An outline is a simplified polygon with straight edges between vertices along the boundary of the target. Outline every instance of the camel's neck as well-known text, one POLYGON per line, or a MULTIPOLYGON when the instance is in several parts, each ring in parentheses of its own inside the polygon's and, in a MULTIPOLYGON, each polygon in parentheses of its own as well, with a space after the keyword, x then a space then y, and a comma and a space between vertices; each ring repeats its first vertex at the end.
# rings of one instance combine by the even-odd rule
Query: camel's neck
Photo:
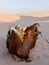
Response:
POLYGON ((25 46, 30 49, 34 48, 37 40, 38 35, 37 37, 36 35, 34 36, 32 38, 32 35, 29 39, 29 37, 25 37, 25 39, 23 44, 24 48, 25 46))
POLYGON ((31 49, 32 44, 33 40, 32 36, 31 38, 25 38, 23 45, 24 48, 31 49))

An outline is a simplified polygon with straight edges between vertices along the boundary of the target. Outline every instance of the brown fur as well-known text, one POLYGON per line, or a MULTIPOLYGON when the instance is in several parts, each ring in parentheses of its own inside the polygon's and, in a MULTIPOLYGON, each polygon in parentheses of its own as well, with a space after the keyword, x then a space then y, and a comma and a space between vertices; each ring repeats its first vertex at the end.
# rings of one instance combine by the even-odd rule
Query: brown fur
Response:
POLYGON ((24 58, 28 56, 30 51, 35 45, 36 39, 35 35, 37 35, 33 32, 31 31, 33 30, 29 30, 25 37, 25 38, 23 42, 22 44, 22 42, 18 35, 13 31, 13 34, 12 39, 9 45, 9 52, 12 54, 17 54, 21 57, 24 58))
POLYGON ((29 56, 30 50, 34 48, 37 40, 38 39, 38 35, 39 33, 37 32, 35 32, 34 28, 29 28, 29 27, 25 30, 25 34, 26 33, 22 39, 24 40, 22 42, 21 38, 13 31, 13 33, 12 38, 9 44, 9 50, 8 48, 9 54, 10 52, 13 56, 14 54, 17 55, 22 58, 25 58, 29 56), (38 34, 37 34, 37 33, 38 33, 38 34))
POLYGON ((15 54, 17 52, 15 52, 17 48, 17 46, 22 45, 22 42, 19 36, 13 31, 12 39, 11 40, 9 44, 9 51, 11 54, 15 54))

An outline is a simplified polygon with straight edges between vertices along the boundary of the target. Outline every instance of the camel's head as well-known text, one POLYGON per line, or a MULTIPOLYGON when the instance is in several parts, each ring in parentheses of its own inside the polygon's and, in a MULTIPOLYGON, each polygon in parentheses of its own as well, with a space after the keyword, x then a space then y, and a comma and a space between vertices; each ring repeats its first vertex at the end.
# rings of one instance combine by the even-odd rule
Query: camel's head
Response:
POLYGON ((41 33, 39 30, 40 24, 39 23, 35 23, 33 26, 32 30, 36 33, 38 34, 42 34, 41 33))
POLYGON ((37 34, 37 35, 42 33, 39 31, 40 24, 38 23, 36 23, 31 26, 26 28, 25 32, 27 33, 25 34, 30 33, 28 34, 32 33, 29 31, 33 30, 31 31, 37 34))

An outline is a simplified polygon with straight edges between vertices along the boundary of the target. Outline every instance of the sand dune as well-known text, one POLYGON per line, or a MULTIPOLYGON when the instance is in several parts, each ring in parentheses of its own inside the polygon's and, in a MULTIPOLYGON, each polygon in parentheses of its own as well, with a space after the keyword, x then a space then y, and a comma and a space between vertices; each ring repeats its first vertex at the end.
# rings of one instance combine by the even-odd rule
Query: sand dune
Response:
POLYGON ((17 20, 21 19, 20 18, 20 16, 11 14, 4 13, 0 13, 0 21, 5 22, 11 22, 17 20))
POLYGON ((28 16, 39 17, 45 17, 49 16, 49 12, 34 12, 36 13, 28 14, 22 15, 24 16, 28 16))
POLYGON ((13 14, 1 13, 0 14, 0 23, 1 21, 4 22, 12 22, 18 20, 20 20, 20 16, 25 16, 38 17, 48 17, 49 16, 49 12, 36 12, 38 13, 27 14, 17 15, 13 14))

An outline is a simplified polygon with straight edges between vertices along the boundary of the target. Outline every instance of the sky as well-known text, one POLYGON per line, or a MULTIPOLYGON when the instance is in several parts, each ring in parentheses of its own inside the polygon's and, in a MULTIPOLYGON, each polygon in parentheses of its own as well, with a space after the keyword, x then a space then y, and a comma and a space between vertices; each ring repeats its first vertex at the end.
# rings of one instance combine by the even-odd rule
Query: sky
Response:
POLYGON ((49 11, 49 0, 0 0, 0 12, 2 12, 14 14, 24 14, 36 12, 42 12, 49 11))

